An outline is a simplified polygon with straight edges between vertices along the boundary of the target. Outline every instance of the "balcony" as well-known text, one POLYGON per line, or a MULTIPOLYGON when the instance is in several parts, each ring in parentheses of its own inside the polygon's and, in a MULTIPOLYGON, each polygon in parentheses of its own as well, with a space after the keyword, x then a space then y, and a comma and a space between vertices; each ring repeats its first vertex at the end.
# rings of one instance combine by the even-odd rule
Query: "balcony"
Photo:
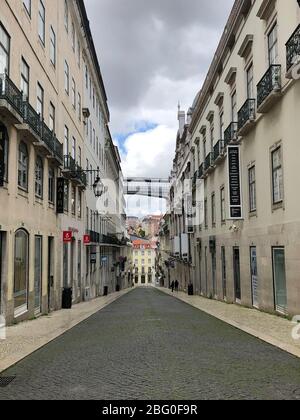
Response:
POLYGON ((225 131, 224 134, 224 147, 228 146, 227 145, 236 143, 238 140, 238 133, 237 135, 238 129, 238 123, 234 122, 232 122, 225 131))
POLYGON ((204 163, 204 170, 205 174, 208 174, 213 171, 215 167, 214 164, 214 156, 212 152, 210 152, 207 156, 204 163))
POLYGON ((90 236, 91 243, 94 244, 99 244, 100 242, 100 236, 101 238, 100 234, 94 231, 88 231, 88 235, 90 236))
POLYGON ((69 179, 76 183, 78 183, 79 187, 87 188, 87 176, 86 174, 80 166, 76 163, 74 158, 70 155, 65 155, 63 159, 64 161, 64 166, 63 173, 64 171, 64 176, 69 179))
POLYGON ((214 163, 216 164, 218 163, 224 158, 226 149, 224 140, 219 140, 214 147, 214 163))
POLYGON ((246 101, 240 110, 238 114, 238 135, 240 136, 244 136, 249 133, 249 132, 253 127, 255 125, 256 115, 256 100, 254 99, 247 99, 246 101))
POLYGON ((10 121, 15 124, 21 123, 23 120, 23 96, 19 89, 15 85, 10 79, 7 75, 0 75, 0 113, 6 117, 10 121))
POLYGON ((260 113, 267 113, 272 106, 278 101, 281 96, 281 90, 282 86, 281 81, 281 65, 272 65, 265 74, 257 86, 257 90, 258 94, 257 103, 258 109, 256 110, 260 113))
POLYGON ((123 245, 123 244, 116 236, 112 235, 105 235, 101 234, 100 237, 100 241, 101 245, 114 246, 115 246, 119 247, 123 245))
POLYGON ((297 74, 297 67, 300 63, 300 25, 299 25, 286 44, 287 75, 285 76, 290 79, 296 78, 293 76, 294 70, 295 70, 297 74))

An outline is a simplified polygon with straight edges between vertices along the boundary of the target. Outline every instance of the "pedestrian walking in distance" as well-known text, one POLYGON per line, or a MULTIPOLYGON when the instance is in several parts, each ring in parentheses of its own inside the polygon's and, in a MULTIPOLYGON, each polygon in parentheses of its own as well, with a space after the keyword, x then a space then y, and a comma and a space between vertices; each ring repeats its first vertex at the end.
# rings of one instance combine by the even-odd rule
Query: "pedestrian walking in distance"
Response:
POLYGON ((178 280, 176 280, 175 285, 175 291, 178 292, 179 288, 179 284, 178 280))
POLYGON ((174 291, 175 284, 173 280, 171 284, 172 294, 174 291))

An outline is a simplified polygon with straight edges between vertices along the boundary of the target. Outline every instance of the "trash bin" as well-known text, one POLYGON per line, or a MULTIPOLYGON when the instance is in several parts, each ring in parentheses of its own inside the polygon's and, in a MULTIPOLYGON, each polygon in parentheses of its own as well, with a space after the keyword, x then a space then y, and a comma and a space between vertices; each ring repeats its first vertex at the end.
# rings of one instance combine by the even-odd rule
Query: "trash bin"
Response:
POLYGON ((120 286, 118 284, 116 287, 116 292, 120 292, 120 286))
POLYGON ((108 296, 108 286, 104 286, 104 296, 108 296))
POLYGON ((72 307, 72 288, 65 288, 63 289, 62 302, 62 309, 71 309, 72 307))
POLYGON ((194 294, 193 284, 190 284, 188 287, 188 294, 189 296, 193 296, 194 294))

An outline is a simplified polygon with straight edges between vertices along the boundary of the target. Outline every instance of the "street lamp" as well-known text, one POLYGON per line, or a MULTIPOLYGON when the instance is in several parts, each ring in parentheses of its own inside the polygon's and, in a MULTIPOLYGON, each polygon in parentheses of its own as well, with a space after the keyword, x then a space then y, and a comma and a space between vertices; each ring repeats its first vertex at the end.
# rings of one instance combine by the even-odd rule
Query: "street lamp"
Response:
POLYGON ((104 186, 98 174, 96 179, 93 185, 93 190, 96 198, 100 198, 103 195, 104 191, 104 186))

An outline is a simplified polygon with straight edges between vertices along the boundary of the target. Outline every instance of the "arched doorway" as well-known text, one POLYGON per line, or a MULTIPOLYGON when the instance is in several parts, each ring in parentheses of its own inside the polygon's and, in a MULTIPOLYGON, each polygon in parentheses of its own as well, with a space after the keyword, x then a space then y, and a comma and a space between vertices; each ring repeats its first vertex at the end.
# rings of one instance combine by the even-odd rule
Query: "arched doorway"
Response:
POLYGON ((27 311, 28 307, 28 280, 29 258, 29 235, 26 230, 20 229, 15 234, 15 244, 14 267, 14 303, 15 315, 19 315, 27 311))

